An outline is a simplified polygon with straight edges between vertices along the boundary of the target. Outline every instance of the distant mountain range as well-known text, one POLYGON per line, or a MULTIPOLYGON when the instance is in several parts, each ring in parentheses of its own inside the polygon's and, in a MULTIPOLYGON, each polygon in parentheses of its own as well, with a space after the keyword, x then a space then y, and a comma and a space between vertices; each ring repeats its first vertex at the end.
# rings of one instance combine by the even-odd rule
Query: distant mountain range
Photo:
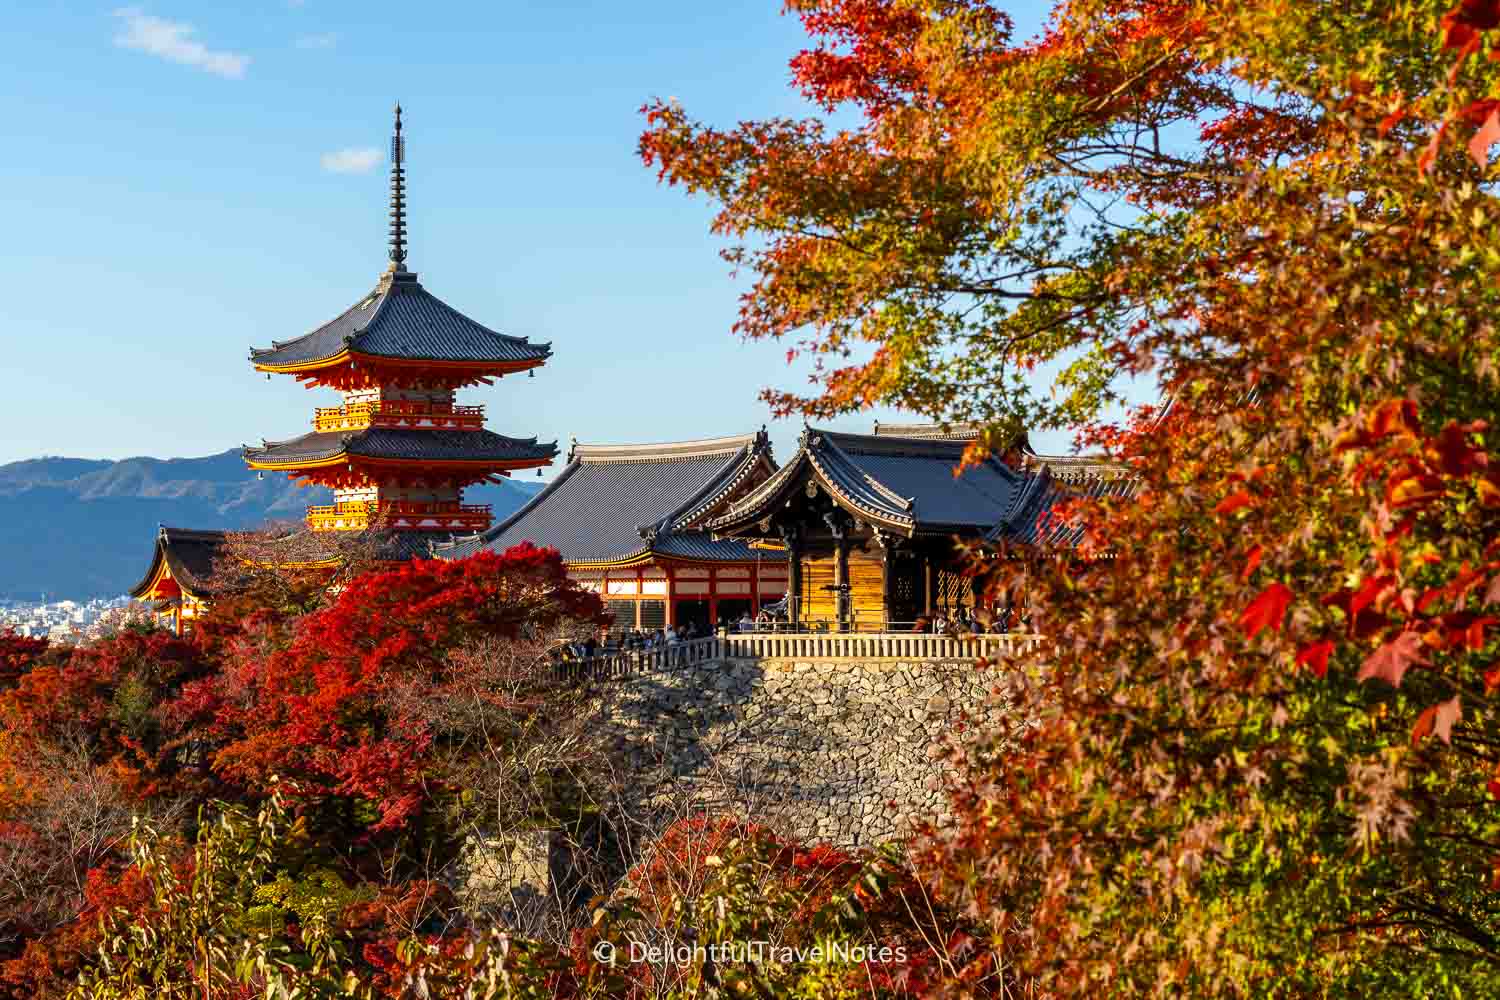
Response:
MULTIPOLYGON (((237 449, 201 458, 160 459, 144 457, 113 461, 47 457, 0 465, 0 598, 18 600, 106 597, 121 594, 138 581, 149 565, 158 524, 204 529, 246 529, 271 521, 300 519, 307 505, 331 502, 329 490, 298 487, 284 476, 268 474, 261 480, 246 468, 237 449)), ((515 511, 542 487, 541 482, 507 482, 467 489, 465 502, 492 504, 497 519, 515 511)))

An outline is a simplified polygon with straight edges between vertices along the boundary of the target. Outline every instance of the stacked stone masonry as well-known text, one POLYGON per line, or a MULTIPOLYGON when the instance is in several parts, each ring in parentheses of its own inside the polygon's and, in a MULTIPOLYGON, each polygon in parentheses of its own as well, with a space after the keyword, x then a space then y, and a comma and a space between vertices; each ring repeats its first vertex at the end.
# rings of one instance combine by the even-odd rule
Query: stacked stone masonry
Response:
POLYGON ((601 723, 609 727, 621 767, 627 774, 666 770, 679 802, 684 792, 696 807, 743 813, 799 839, 862 847, 903 837, 919 819, 943 820, 948 815, 945 777, 951 766, 947 748, 969 731, 991 731, 1006 723, 1004 701, 998 686, 1006 672, 968 660, 817 659, 754 659, 720 658, 674 664, 609 680, 598 686, 601 723))

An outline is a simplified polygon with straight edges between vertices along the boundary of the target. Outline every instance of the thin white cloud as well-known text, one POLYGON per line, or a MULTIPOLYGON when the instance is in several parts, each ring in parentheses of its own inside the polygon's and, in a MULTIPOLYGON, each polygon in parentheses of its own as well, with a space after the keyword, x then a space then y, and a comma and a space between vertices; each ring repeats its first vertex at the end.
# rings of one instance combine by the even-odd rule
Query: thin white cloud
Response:
POLYGON ((335 33, 325 33, 321 34, 299 36, 294 42, 295 47, 299 49, 314 50, 333 49, 337 44, 339 36, 335 33))
POLYGON ((197 30, 190 24, 168 20, 147 14, 139 7, 118 8, 112 13, 120 22, 120 31, 113 40, 117 46, 147 53, 171 61, 190 66, 230 79, 242 79, 251 60, 249 56, 233 52, 212 50, 192 37, 197 30))
POLYGON ((368 148, 350 148, 323 154, 320 161, 324 170, 335 173, 367 173, 383 160, 383 155, 380 149, 367 147, 368 148))

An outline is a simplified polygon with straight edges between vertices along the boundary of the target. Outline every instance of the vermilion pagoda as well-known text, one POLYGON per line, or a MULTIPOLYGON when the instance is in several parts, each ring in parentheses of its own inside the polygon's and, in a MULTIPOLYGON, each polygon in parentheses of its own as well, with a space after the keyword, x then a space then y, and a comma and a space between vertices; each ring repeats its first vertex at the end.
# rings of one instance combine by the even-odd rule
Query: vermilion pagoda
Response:
POLYGON ((550 355, 550 346, 500 334, 463 315, 428 292, 407 268, 403 137, 399 104, 391 147, 390 264, 373 291, 335 319, 297 339, 250 351, 257 370, 290 374, 309 387, 328 387, 342 392, 343 405, 315 410, 312 432, 293 439, 245 448, 244 458, 252 469, 282 471, 294 478, 332 487, 335 503, 308 509, 307 524, 313 531, 353 531, 377 526, 394 533, 396 554, 425 552, 434 535, 470 534, 490 527, 490 507, 463 504, 464 487, 522 470, 549 465, 558 452, 555 444, 501 436, 484 428, 482 407, 458 405, 454 396, 459 389, 542 366, 550 355))

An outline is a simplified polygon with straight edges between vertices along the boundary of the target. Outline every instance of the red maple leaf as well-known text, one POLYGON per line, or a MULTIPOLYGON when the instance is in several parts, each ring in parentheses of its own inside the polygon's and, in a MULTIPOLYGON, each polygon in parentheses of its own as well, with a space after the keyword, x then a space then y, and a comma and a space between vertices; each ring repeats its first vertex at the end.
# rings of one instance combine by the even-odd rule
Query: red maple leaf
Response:
POLYGON ((1396 398, 1386 401, 1370 414, 1367 421, 1368 430, 1373 437, 1382 438, 1393 434, 1414 435, 1420 431, 1416 405, 1411 399, 1396 398))
POLYGON ((1296 662, 1311 669, 1317 677, 1322 678, 1326 676, 1328 661, 1335 644, 1330 640, 1322 640, 1301 648, 1296 655, 1296 662))
POLYGON ((1383 680, 1398 688, 1407 669, 1414 664, 1427 665, 1420 655, 1422 639, 1415 631, 1406 631, 1380 647, 1365 660, 1357 676, 1361 682, 1375 677, 1383 680))
POLYGON ((1247 606, 1240 619, 1240 624, 1248 636, 1252 638, 1265 628, 1269 627, 1274 630, 1279 630, 1287 607, 1294 595, 1290 588, 1277 581, 1267 587, 1247 606))
POLYGON ((1488 166, 1489 158, 1489 151, 1492 145, 1500 140, 1500 111, 1493 111, 1472 138, 1468 147, 1471 156, 1482 171, 1488 166))
POLYGON ((1478 33, 1500 26, 1500 4, 1493 0, 1461 0, 1458 4, 1441 19, 1441 26, 1444 32, 1443 48, 1469 50, 1477 39, 1478 33))
POLYGON ((1246 580, 1250 577, 1261 562, 1264 554, 1264 547, 1261 545, 1255 545, 1247 554, 1246 563, 1241 574, 1241 581, 1246 580))

